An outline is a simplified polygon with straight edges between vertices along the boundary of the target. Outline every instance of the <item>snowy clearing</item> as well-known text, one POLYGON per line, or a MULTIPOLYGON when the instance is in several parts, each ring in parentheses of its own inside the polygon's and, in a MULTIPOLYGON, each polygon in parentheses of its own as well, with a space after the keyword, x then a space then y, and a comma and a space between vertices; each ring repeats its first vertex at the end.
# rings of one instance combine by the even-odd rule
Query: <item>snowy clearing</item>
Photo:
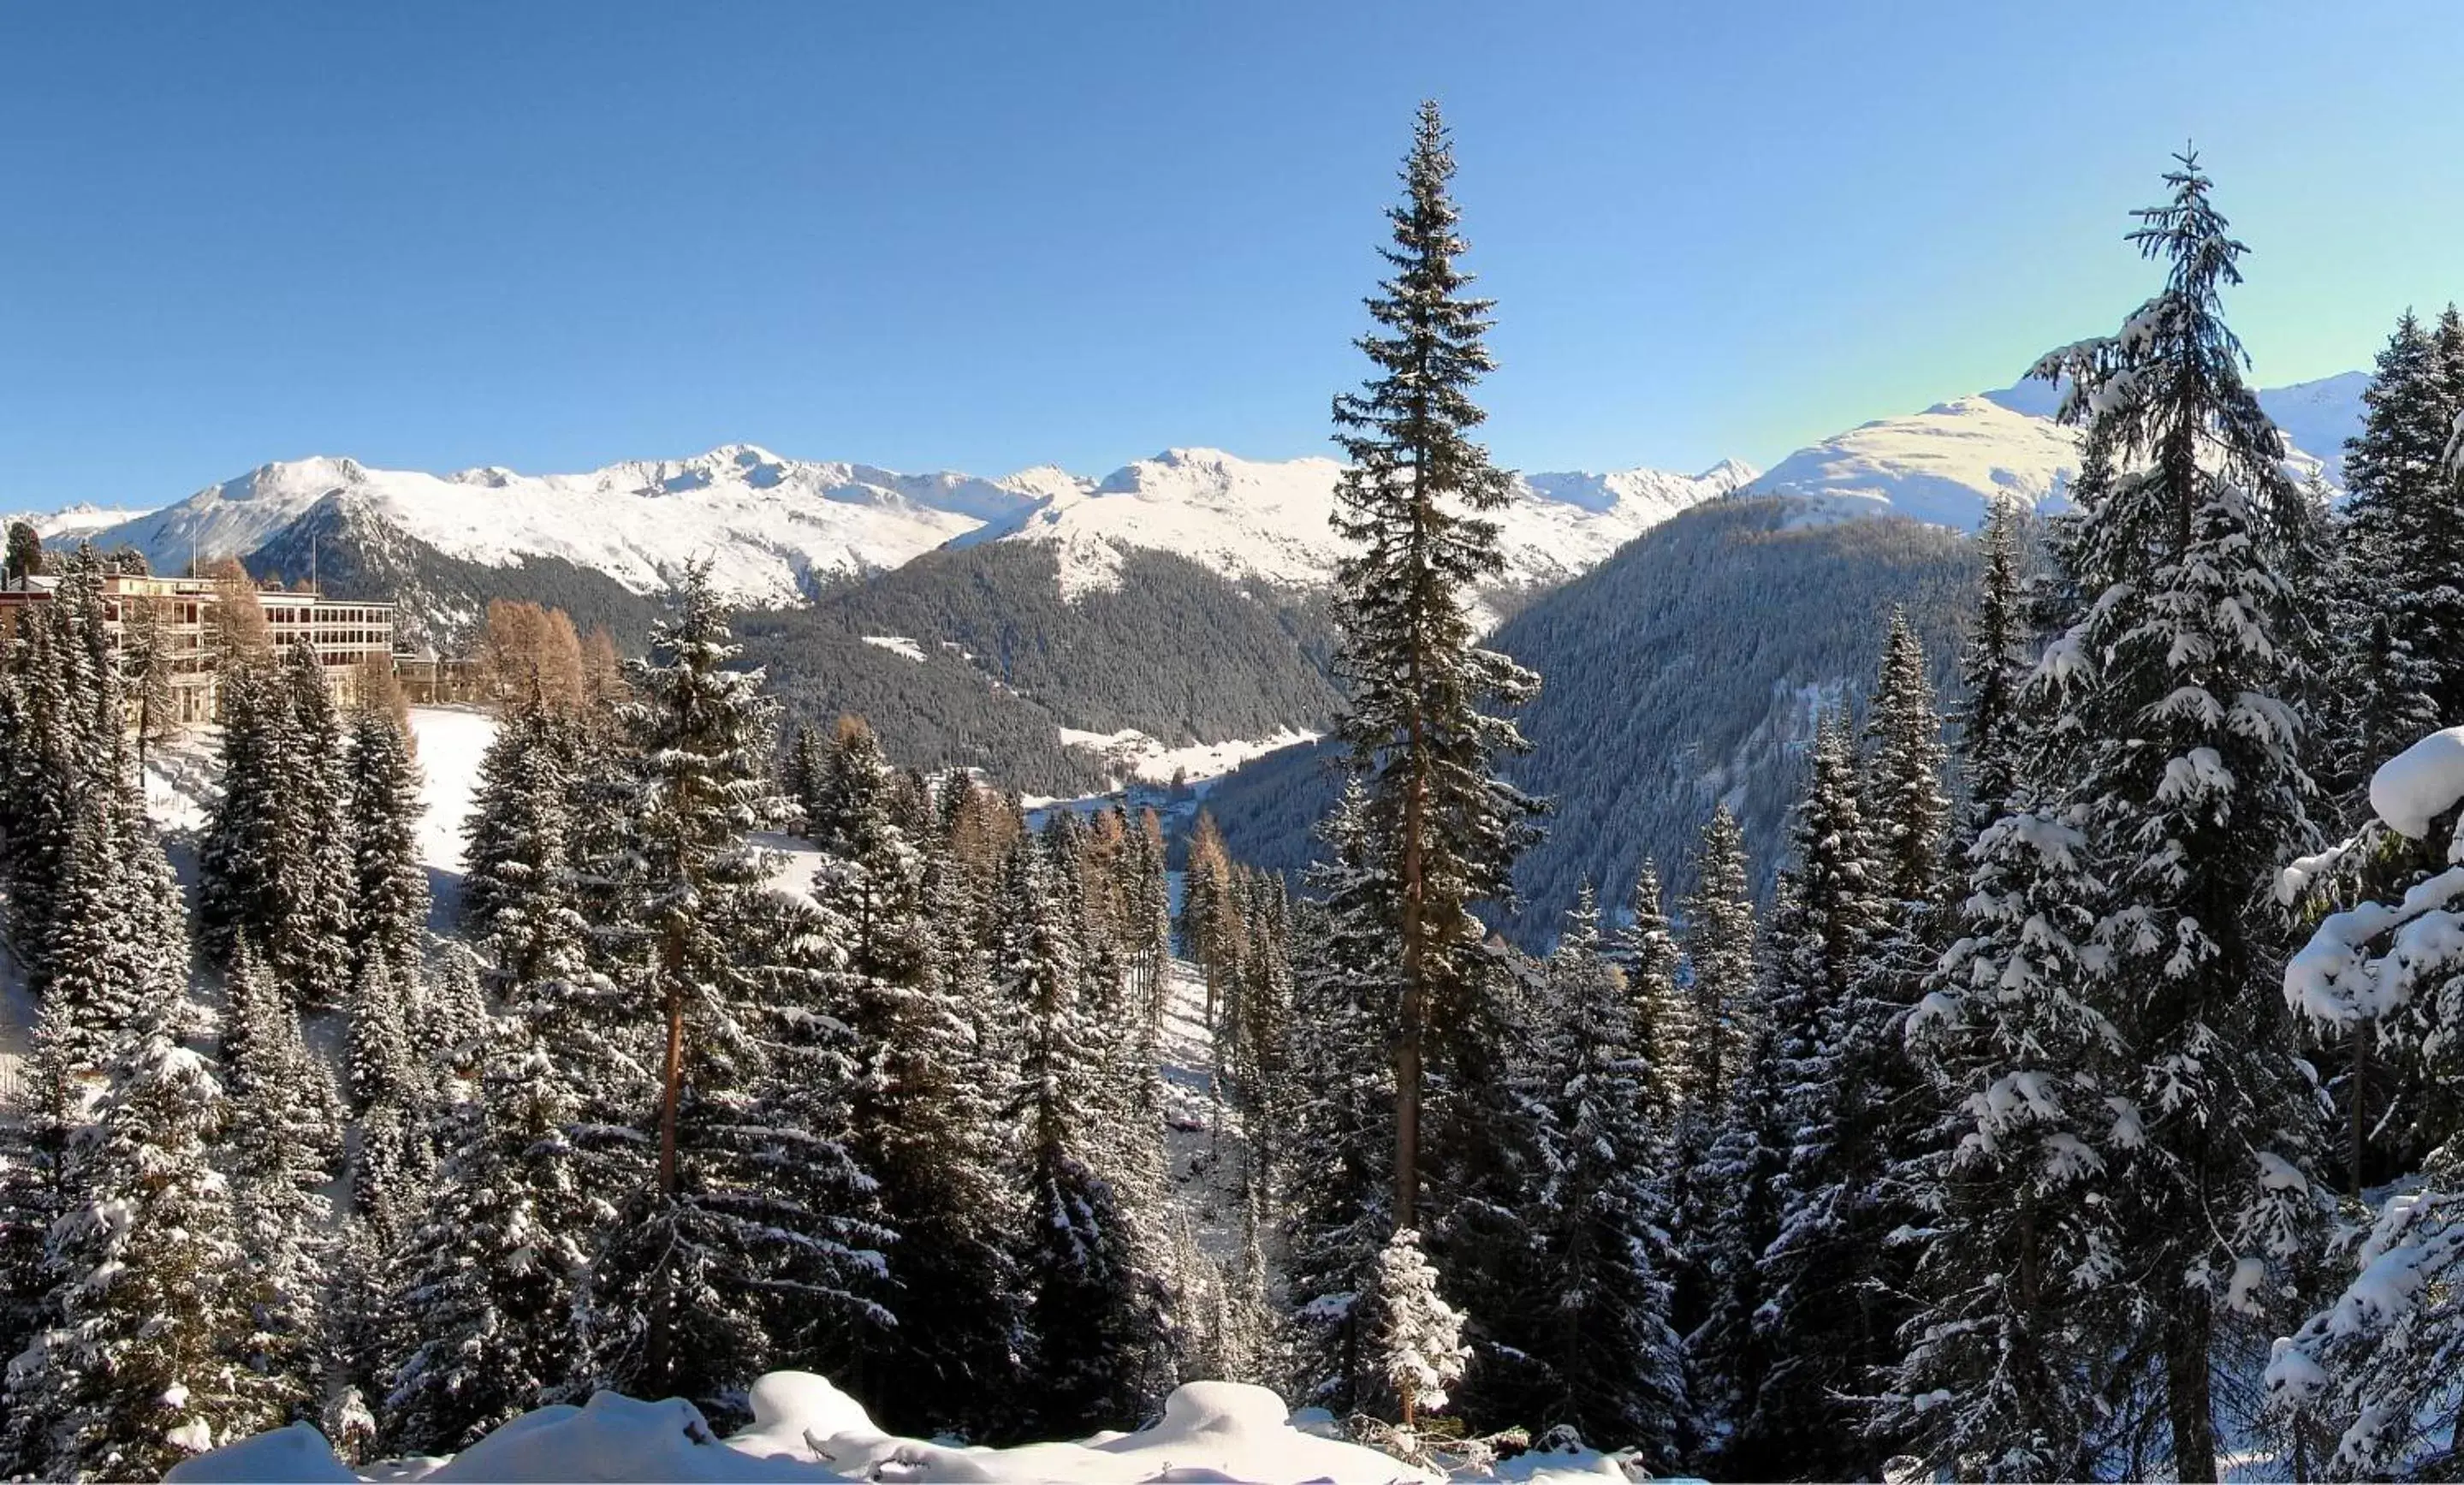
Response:
POLYGON ((1177 778, 1192 784, 1213 780, 1266 754, 1315 742, 1320 733, 1287 727, 1266 738, 1169 747, 1135 728, 1106 734, 1063 727, 1057 731, 1064 745, 1092 752, 1103 758, 1118 778, 1166 785, 1177 778))
POLYGON ((862 635, 862 643, 889 652, 919 664, 925 662, 926 656, 920 644, 912 637, 898 635, 862 635))

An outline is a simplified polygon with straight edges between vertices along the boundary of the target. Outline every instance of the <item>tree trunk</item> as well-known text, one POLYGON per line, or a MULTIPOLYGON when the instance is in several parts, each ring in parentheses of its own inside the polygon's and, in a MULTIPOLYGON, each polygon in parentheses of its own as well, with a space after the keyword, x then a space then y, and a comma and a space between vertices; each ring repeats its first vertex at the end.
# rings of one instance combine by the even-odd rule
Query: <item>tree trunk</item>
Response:
POLYGON ((2353 1033, 2349 1077, 2349 1108, 2348 1191, 2358 1202, 2364 1187, 2364 1165, 2368 1127, 2367 1099, 2369 1061, 2374 1024, 2365 1018, 2356 1021, 2353 1033))
POLYGON ((660 1145, 658 1187, 663 1195, 672 1196, 678 1187, 678 1125, 684 1049, 683 1000, 681 981, 681 943, 672 930, 663 950, 663 961, 667 970, 666 1000, 667 1039, 660 1120, 660 1145))
POLYGON ((2215 1446, 2211 1391, 2211 1312, 2205 1296, 2185 1291, 2166 1325, 2166 1373, 2167 1411, 2173 1448, 2175 1477, 2182 1482, 2215 1482, 2215 1446))

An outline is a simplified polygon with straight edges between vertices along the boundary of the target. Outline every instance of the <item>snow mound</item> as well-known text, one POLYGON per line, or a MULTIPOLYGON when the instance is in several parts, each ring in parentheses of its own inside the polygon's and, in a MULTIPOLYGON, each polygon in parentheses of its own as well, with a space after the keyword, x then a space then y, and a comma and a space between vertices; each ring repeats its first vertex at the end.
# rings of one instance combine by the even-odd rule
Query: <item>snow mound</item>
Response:
POLYGON ((2413 840, 2428 836, 2432 820, 2464 800, 2464 726, 2431 733, 2382 765, 2372 776, 2368 795, 2373 811, 2394 831, 2413 840))
POLYGON ((1139 1432, 1001 1450, 957 1448, 884 1435, 858 1404, 819 1375, 780 1371, 762 1377, 750 1391, 755 1424, 737 1437, 717 1439, 697 1408, 680 1399, 645 1403, 602 1390, 583 1407, 552 1406, 515 1418, 455 1456, 432 1464, 375 1464, 357 1474, 340 1462, 317 1431, 304 1424, 246 1439, 182 1463, 168 1477, 181 1481, 340 1482, 366 1478, 456 1481, 834 1481, 851 1479, 1145 1485, 1149 1482, 1216 1480, 1265 1485, 1380 1485, 1440 1478, 1370 1449, 1301 1431, 1274 1392, 1247 1385, 1201 1382, 1183 1385, 1167 1399, 1161 1420, 1139 1432))
POLYGON ((361 1477, 335 1455, 321 1433, 306 1423, 297 1423, 189 1458, 171 1468, 165 1479, 174 1482, 270 1482, 274 1485, 357 1485, 361 1477))

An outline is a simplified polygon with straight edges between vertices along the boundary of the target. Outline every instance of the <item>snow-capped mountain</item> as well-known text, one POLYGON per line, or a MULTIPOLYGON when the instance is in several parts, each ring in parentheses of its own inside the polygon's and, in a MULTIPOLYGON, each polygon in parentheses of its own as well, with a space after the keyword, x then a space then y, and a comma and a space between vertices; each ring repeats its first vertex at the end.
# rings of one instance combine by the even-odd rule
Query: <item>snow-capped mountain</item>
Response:
MULTIPOLYGON (((1255 461, 1209 449, 1174 450, 1096 481, 1045 465, 994 480, 957 473, 906 475, 854 463, 790 461, 751 445, 731 445, 685 461, 627 462, 583 475, 525 476, 495 467, 443 476, 370 469, 349 458, 320 457, 273 464, 96 533, 99 543, 135 544, 162 568, 183 569, 192 556, 253 555, 329 499, 455 561, 498 567, 548 558, 604 573, 635 592, 654 592, 689 561, 709 561, 720 588, 747 604, 796 604, 825 581, 891 569, 940 545, 1000 540, 1048 543, 1058 551, 1065 593, 1102 587, 1116 580, 1123 552, 1145 550, 1185 556, 1228 578, 1307 588, 1329 582, 1340 544, 1329 525, 1338 464, 1328 458, 1255 461)), ((1742 485, 1753 472, 1730 461, 1696 477, 1646 470, 1531 476, 1505 513, 1510 587, 1547 585, 1584 569, 1666 516, 1742 485)))
MULTIPOLYGON (((1896 514, 1935 524, 1973 530, 1981 521, 1991 499, 2015 498, 2033 507, 2059 494, 2079 466, 2077 435, 2053 421, 2057 390, 2045 383, 2024 382, 2013 388, 1953 399, 1918 413, 1866 423, 1791 454, 1753 482, 1754 491, 1806 497, 1823 515, 1896 514)), ((2288 468, 2299 476, 2315 472, 2341 489, 2343 441, 2358 430, 2367 373, 2356 372, 2258 392, 2259 401, 2289 439, 2288 468)))
POLYGON ((160 565, 184 566, 190 555, 251 554, 334 494, 451 558, 491 566, 547 557, 600 570, 635 591, 653 591, 689 561, 707 560, 720 587, 748 602, 794 603, 816 582, 888 568, 993 520, 1008 520, 1071 481, 1055 472, 1034 471, 999 482, 953 474, 908 476, 853 464, 790 461, 750 445, 731 445, 684 461, 632 461, 583 475, 524 476, 496 467, 445 475, 372 470, 349 458, 321 457, 270 464, 100 534, 99 542, 134 543, 160 565))
POLYGON ((80 503, 52 511, 0 515, 0 529, 20 521, 30 523, 46 542, 60 541, 73 542, 129 521, 143 513, 121 508, 107 508, 89 503, 80 503))
MULTIPOLYGON (((1008 528, 989 527, 962 541, 996 539, 1049 543, 1058 552, 1065 593, 1109 587, 1117 581, 1123 552, 1162 551, 1188 558, 1224 576, 1301 588, 1329 582, 1344 544, 1331 525, 1339 463, 1328 457, 1258 462, 1208 448, 1190 448, 1138 461, 1089 486, 1057 493, 1008 528)), ((1684 509, 1740 487, 1753 477, 1748 466, 1727 461, 1695 477, 1643 469, 1602 474, 1560 473, 1518 477, 1515 501, 1500 513, 1510 587, 1551 584, 1586 570, 1640 532, 1684 509)))

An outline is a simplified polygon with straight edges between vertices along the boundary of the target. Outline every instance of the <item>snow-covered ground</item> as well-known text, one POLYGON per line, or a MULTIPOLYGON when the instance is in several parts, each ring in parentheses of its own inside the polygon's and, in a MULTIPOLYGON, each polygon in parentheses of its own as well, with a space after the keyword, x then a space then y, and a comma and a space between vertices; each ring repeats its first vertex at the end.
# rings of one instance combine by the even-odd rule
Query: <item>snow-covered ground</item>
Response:
POLYGON ((1065 727, 1058 729, 1062 744, 1093 752, 1108 764, 1116 779, 1164 785, 1178 780, 1199 787, 1268 753, 1317 741, 1317 732, 1287 728, 1265 738, 1171 747, 1133 728, 1106 735, 1065 727))
MULTIPOLYGON (((304 1424, 258 1436, 186 1461, 167 1477, 174 1481, 342 1482, 361 1481, 833 1481, 1071 1482, 1075 1485, 1125 1485, 1169 1481, 1245 1481, 1263 1485, 1382 1485, 1444 1477, 1367 1448, 1326 1435, 1324 1423, 1291 1416, 1272 1391, 1236 1384, 1194 1382, 1174 1391, 1157 1422, 1135 1432, 1005 1449, 969 1449, 883 1434, 852 1399, 811 1373, 781 1372, 762 1377, 750 1393, 756 1422, 744 1431, 721 1440, 690 1403, 643 1402, 603 1392, 583 1407, 547 1407, 514 1420, 451 1458, 393 1461, 352 1472, 304 1424)), ((1581 1453, 1528 1455, 1495 1478, 1540 1481, 1625 1478, 1611 1460, 1581 1453)))

